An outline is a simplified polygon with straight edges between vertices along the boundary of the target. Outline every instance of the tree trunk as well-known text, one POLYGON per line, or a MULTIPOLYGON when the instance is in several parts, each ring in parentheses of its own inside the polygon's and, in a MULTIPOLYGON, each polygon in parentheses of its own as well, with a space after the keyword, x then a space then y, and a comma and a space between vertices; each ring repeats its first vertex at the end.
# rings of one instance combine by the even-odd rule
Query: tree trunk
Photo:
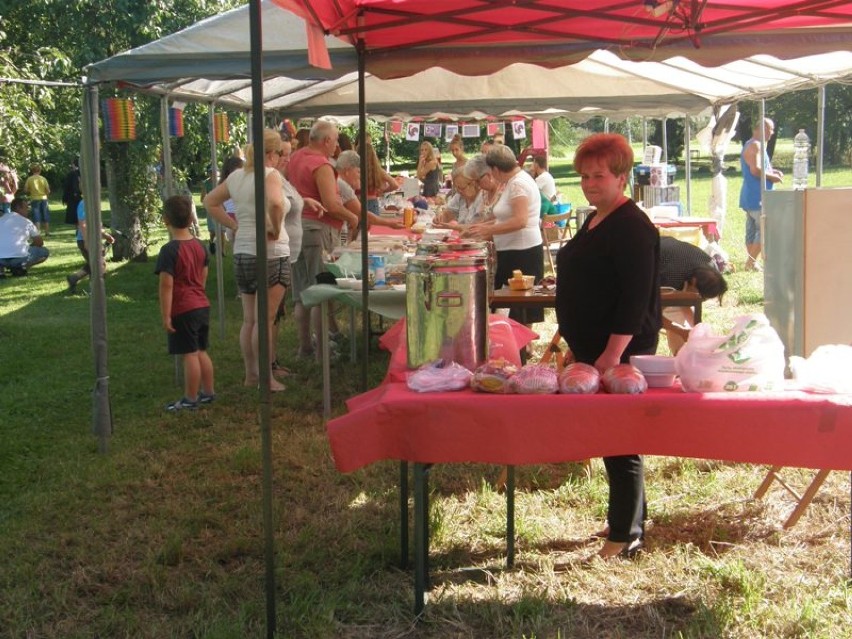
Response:
POLYGON ((106 143, 105 166, 111 213, 111 226, 116 232, 112 258, 117 261, 127 260, 144 262, 148 260, 147 247, 140 217, 129 204, 137 199, 132 191, 133 185, 130 168, 132 160, 128 151, 128 143, 106 143))

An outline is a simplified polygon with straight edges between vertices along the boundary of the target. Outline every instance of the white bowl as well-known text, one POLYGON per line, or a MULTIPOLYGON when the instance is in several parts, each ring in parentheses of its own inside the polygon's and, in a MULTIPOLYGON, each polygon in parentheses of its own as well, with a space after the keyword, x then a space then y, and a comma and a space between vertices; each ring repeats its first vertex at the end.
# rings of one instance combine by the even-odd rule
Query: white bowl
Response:
POLYGON ((351 290, 356 289, 361 289, 361 280, 353 277, 351 278, 336 278, 336 282, 339 288, 344 289, 351 290))
POLYGON ((649 388, 658 388, 669 387, 673 385, 675 377, 675 374, 665 374, 643 373, 644 376, 649 388))
POLYGON ((639 369, 647 379, 649 375, 675 375, 675 361, 673 357, 654 355, 635 355, 630 357, 630 364, 639 369))

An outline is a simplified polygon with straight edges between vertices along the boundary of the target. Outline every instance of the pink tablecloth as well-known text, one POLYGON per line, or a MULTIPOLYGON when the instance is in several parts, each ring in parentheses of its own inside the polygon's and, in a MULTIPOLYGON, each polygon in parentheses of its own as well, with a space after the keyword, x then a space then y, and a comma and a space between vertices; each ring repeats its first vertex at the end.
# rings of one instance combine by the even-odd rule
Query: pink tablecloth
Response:
MULTIPOLYGON (((494 359, 501 357, 519 366, 521 365, 520 350, 539 337, 537 333, 525 326, 507 317, 491 314, 489 318, 489 358, 494 359)), ((409 371, 407 364, 406 321, 404 317, 398 321, 379 338, 379 345, 392 353, 387 375, 382 383, 399 382, 404 382, 409 371)))
POLYGON ((644 395, 490 395, 470 392, 421 394, 410 391, 401 383, 390 383, 348 400, 349 413, 326 424, 336 464, 345 473, 380 460, 401 460, 426 463, 473 462, 516 465, 559 462, 600 456, 638 453, 852 471, 852 396, 809 395, 803 392, 686 394, 677 389, 652 389, 644 395))

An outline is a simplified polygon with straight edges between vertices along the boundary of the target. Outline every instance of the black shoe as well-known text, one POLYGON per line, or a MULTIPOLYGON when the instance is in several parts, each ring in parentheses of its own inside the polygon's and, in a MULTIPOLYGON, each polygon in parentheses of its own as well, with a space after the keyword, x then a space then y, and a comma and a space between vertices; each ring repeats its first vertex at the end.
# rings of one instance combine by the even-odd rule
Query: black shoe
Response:
POLYGON ((15 277, 22 277, 28 275, 26 267, 10 267, 11 275, 15 277))
POLYGON ((69 275, 65 278, 68 284, 67 293, 72 294, 76 292, 76 285, 78 280, 74 275, 69 275))

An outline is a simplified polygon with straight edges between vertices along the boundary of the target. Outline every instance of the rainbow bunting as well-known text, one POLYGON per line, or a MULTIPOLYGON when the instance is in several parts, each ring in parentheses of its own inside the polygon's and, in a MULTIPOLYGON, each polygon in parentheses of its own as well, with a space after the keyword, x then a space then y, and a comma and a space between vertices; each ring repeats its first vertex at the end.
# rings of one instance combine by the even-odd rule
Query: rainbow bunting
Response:
POLYGON ((135 115, 132 100, 125 98, 108 98, 102 101, 102 108, 106 141, 130 141, 136 139, 135 115))
POLYGON ((214 142, 228 142, 230 138, 230 133, 229 122, 227 113, 214 113, 214 142))
POLYGON ((168 116, 169 122, 169 135, 173 137, 184 137, 184 130, 183 109, 169 108, 169 112, 168 116))

